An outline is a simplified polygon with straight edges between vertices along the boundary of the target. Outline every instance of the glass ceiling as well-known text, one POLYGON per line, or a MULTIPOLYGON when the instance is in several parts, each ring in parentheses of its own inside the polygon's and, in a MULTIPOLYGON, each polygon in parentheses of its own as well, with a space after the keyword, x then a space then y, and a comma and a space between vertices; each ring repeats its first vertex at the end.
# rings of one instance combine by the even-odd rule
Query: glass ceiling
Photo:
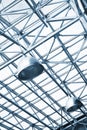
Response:
POLYGON ((0 0, 0 101, 1 105, 0 110, 0 124, 1 130, 57 130, 58 128, 67 124, 72 125, 70 121, 76 120, 78 117, 86 115, 87 105, 87 43, 87 16, 84 12, 83 6, 76 0, 22 0, 0 0), (23 81, 18 79, 18 65, 21 58, 30 55, 34 57, 44 66, 44 70, 42 74, 35 78, 31 80, 27 80, 23 81), (74 97, 80 99, 83 104, 83 108, 70 113, 66 111, 66 104, 68 100, 69 96, 74 97))

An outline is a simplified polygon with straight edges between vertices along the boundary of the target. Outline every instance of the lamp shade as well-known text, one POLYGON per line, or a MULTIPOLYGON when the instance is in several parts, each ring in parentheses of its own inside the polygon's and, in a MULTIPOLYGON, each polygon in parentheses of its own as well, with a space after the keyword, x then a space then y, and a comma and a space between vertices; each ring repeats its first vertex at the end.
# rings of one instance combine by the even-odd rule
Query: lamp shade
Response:
POLYGON ((36 77, 42 73, 44 69, 44 68, 34 57, 30 56, 28 57, 23 57, 20 61, 18 65, 18 78, 21 80, 30 80, 36 77))
POLYGON ((73 97, 69 97, 67 102, 66 103, 66 108, 67 112, 73 112, 80 108, 82 105, 83 107, 83 105, 79 99, 73 97))
POLYGON ((74 126, 73 130, 86 130, 86 126, 83 124, 78 123, 74 126))

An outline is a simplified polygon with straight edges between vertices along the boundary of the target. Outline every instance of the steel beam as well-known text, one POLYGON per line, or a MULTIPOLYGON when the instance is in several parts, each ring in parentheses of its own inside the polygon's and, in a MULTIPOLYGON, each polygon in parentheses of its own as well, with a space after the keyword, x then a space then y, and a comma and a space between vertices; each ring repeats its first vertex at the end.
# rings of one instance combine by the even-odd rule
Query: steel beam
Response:
MULTIPOLYGON (((38 111, 36 112, 40 112, 43 116, 44 115, 45 118, 47 115, 33 104, 27 100, 22 96, 18 94, 15 90, 12 89, 7 85, 2 82, 0 82, 2 86, 4 86, 7 90, 11 91, 9 92, 14 94, 22 100, 27 104, 30 106, 28 107, 32 107, 36 110, 38 111)), ((57 125, 58 125, 58 123, 50 117, 49 116, 47 117, 48 119, 49 120, 57 125)))
MULTIPOLYGON (((1 108, 4 110, 5 110, 14 116, 15 116, 23 121, 24 121, 31 126, 34 124, 28 120, 22 116, 21 116, 17 113, 2 105, 1 104, 1 108)), ((40 129, 41 130, 39 126, 38 127, 35 123, 34 125, 37 130, 39 130, 40 129)), ((8 128, 8 130, 9 130, 9 129, 8 128)))
POLYGON ((2 94, 0 94, 1 96, 2 97, 14 105, 27 114, 42 124, 51 130, 52 130, 52 128, 46 124, 38 118, 37 118, 26 110, 21 107, 17 104, 8 98, 6 97, 2 94))
POLYGON ((72 64, 75 68, 79 74, 82 78, 85 83, 87 84, 87 79, 80 69, 78 65, 76 63, 71 55, 67 49, 62 42, 58 36, 58 41, 60 42, 61 46, 66 54, 70 60, 72 64))
POLYGON ((9 125, 13 125, 12 126, 10 129, 12 130, 12 127, 14 127, 20 130, 22 130, 22 129, 8 121, 9 120, 6 120, 0 117, 0 121, 1 119, 3 121, 2 123, 3 125, 3 122, 6 123, 5 122, 9 124, 9 125))
MULTIPOLYGON (((58 33, 62 31, 67 27, 68 27, 77 21, 78 21, 78 18, 75 19, 71 21, 70 22, 59 29, 58 29, 51 33, 46 37, 41 40, 37 43, 29 48, 27 50, 24 54, 26 54, 33 50, 34 49, 42 44, 48 40, 53 37, 56 37, 54 36, 59 34, 58 33)), ((5 63, 4 65, 0 66, 0 70, 4 68, 10 64, 18 59, 24 55, 20 54, 19 55, 5 63)), ((15 43, 18 44, 18 42, 13 39, 5 34, 4 35, 3 31, 0 31, 1 35, 2 35, 10 40, 15 43)))

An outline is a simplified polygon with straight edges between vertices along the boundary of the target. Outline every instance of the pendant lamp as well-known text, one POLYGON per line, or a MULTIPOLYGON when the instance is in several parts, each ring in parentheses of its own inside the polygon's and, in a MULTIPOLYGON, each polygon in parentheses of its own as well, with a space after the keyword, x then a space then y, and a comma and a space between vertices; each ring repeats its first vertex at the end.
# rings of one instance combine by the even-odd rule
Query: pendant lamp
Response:
POLYGON ((67 112, 73 112, 82 107, 83 105, 80 100, 74 97, 69 97, 66 103, 66 108, 67 112))
POLYGON ((21 80, 31 80, 39 75, 43 72, 44 68, 38 61, 38 59, 37 61, 34 57, 30 56, 28 57, 23 57, 20 61, 18 65, 18 78, 21 80))

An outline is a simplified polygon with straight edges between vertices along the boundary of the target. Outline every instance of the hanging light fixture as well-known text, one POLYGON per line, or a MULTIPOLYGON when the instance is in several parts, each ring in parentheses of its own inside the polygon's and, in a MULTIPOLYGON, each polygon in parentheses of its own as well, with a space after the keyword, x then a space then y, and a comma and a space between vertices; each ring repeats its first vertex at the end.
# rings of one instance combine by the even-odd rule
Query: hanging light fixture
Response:
POLYGON ((23 57, 19 63, 18 66, 18 78, 21 80, 30 80, 36 77, 42 73, 44 69, 44 68, 34 57, 30 56, 28 57, 23 57))
POLYGON ((80 100, 74 97, 68 97, 68 99, 66 103, 66 108, 67 112, 73 112, 82 107, 83 105, 80 100))
POLYGON ((77 123, 72 130, 86 130, 86 126, 85 125, 81 123, 77 123))

